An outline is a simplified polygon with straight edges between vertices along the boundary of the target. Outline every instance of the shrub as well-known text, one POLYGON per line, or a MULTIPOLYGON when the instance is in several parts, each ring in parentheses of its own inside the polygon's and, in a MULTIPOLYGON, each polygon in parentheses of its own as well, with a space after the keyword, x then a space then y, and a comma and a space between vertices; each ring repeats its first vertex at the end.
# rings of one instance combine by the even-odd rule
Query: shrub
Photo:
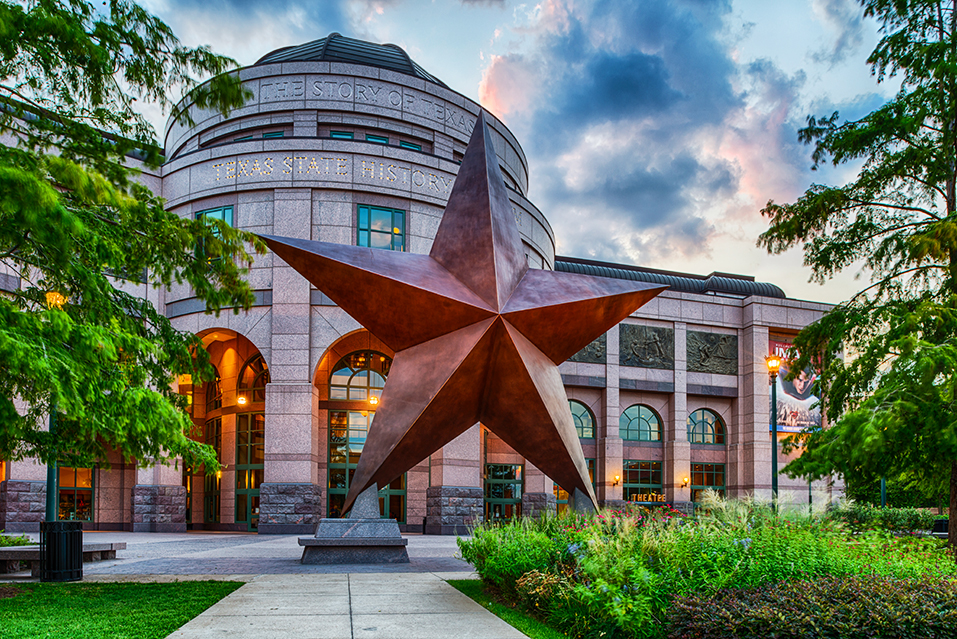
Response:
POLYGON ((846 524, 854 531, 873 529, 879 529, 902 532, 909 531, 928 531, 932 529, 935 516, 928 510, 913 508, 882 508, 863 503, 851 502, 828 512, 828 517, 846 524))
POLYGON ((842 521, 810 514, 805 510, 774 512, 766 505, 745 501, 726 501, 713 494, 694 519, 644 511, 599 513, 591 517, 549 517, 539 521, 524 519, 510 524, 478 527, 471 540, 460 540, 463 556, 489 584, 497 587, 572 637, 662 637, 668 612, 675 598, 694 596, 704 600, 730 588, 758 589, 784 582, 806 581, 824 577, 858 577, 905 580, 954 577, 955 566, 942 541, 875 530, 851 535, 842 521))
POLYGON ((809 581, 797 581, 768 585, 754 589, 724 589, 712 597, 694 594, 676 598, 669 611, 669 637, 685 639, 721 637, 752 638, 775 637, 779 639, 814 637, 864 638, 869 637, 957 637, 957 582, 949 580, 901 580, 889 578, 845 577, 828 576, 809 581))
POLYGON ((464 559, 475 567, 476 571, 484 581, 511 594, 515 594, 515 584, 523 575, 531 571, 547 571, 555 568, 567 551, 567 547, 563 547, 562 540, 556 540, 529 525, 532 520, 523 520, 513 525, 479 527, 473 533, 472 539, 459 538, 457 542, 464 559))
MULTIPOLYGON (((32 545, 36 543, 32 541, 24 535, 13 536, 9 535, 0 534, 0 548, 1 547, 32 545)), ((5 531, 0 530, 1 534, 5 531)))
POLYGON ((517 580, 515 590, 521 602, 529 609, 542 609, 547 608, 550 602, 566 594, 571 585, 567 575, 531 570, 517 580))

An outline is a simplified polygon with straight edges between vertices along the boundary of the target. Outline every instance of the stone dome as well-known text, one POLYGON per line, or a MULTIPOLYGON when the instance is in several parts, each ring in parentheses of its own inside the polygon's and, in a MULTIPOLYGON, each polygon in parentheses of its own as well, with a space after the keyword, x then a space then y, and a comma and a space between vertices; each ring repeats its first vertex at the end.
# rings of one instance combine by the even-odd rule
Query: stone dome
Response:
POLYGON ((326 37, 303 44, 276 49, 259 59, 253 66, 289 62, 337 62, 364 65, 388 70, 423 79, 446 88, 446 84, 426 71, 409 57, 405 50, 395 44, 377 44, 346 37, 334 31, 326 37))

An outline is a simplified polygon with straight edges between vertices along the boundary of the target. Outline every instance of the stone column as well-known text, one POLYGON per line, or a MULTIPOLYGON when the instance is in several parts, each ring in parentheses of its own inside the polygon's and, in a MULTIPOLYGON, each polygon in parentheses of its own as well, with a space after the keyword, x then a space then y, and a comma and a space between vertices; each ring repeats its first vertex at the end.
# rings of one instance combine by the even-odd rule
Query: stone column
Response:
POLYGON ((677 509, 690 509, 690 487, 683 485, 685 478, 691 479, 691 447, 687 437, 687 419, 688 415, 687 396, 687 324, 675 321, 675 348, 674 391, 670 403, 669 411, 671 418, 664 426, 664 450, 663 479, 666 498, 677 509))
POLYGON ((0 482, 0 529, 8 533, 34 533, 39 532, 39 523, 44 521, 45 513, 46 481, 37 479, 11 479, 0 482))
POLYGON ((739 375, 738 423, 737 432, 731 434, 732 444, 729 448, 729 478, 728 497, 742 497, 751 490, 755 498, 762 501, 771 501, 771 444, 769 431, 770 417, 770 399, 769 378, 765 360, 769 347, 769 331, 767 326, 759 326, 752 323, 742 330, 742 360, 739 375))
POLYGON ((186 488, 182 484, 182 468, 160 465, 137 469, 136 482, 131 491, 132 532, 186 532, 186 488))
POLYGON ((427 514, 427 493, 429 486, 429 460, 425 459, 408 471, 406 487, 406 524, 402 528, 404 532, 424 533, 427 514))
POLYGON ((619 509, 624 507, 622 484, 614 485, 614 475, 622 475, 623 461, 623 443, 619 431, 619 421, 621 411, 619 385, 619 329, 617 325, 606 333, 607 352, 606 369, 606 386, 604 394, 604 407, 603 424, 598 426, 599 434, 596 449, 598 458, 596 462, 596 492, 601 504, 610 508, 619 509))
POLYGON ((34 459, 7 462, 7 481, 0 481, 0 530, 4 530, 8 533, 38 533, 40 528, 39 523, 45 520, 45 510, 47 467, 34 459))
POLYGON ((730 476, 735 484, 733 491, 729 491, 729 497, 744 497, 743 487, 748 487, 757 500, 770 502, 771 498, 771 482, 770 399, 769 379, 765 359, 769 351, 769 327, 755 323, 761 321, 766 310, 762 304, 756 303, 752 300, 744 306, 744 328, 741 332, 743 346, 741 350, 743 354, 740 373, 738 408, 738 432, 733 437, 734 444, 729 451, 729 461, 738 466, 730 476))
POLYGON ((539 518, 546 512, 555 514, 557 510, 553 486, 554 482, 539 469, 526 460, 524 466, 525 473, 522 500, 522 515, 528 517, 539 518))
MULTIPOLYGON (((266 387, 264 482, 260 487, 260 516, 258 532, 264 534, 313 534, 322 510, 322 489, 318 482, 318 408, 310 367, 310 287, 309 282, 277 256, 273 255, 273 290, 270 382, 266 387)), ((311 239, 312 219, 312 194, 310 189, 291 189, 275 192, 274 233, 280 236, 311 239)))
POLYGON ((482 484, 481 425, 475 425, 431 456, 431 486, 427 490, 427 510, 425 530, 426 534, 469 534, 470 527, 483 522, 484 500, 482 484))

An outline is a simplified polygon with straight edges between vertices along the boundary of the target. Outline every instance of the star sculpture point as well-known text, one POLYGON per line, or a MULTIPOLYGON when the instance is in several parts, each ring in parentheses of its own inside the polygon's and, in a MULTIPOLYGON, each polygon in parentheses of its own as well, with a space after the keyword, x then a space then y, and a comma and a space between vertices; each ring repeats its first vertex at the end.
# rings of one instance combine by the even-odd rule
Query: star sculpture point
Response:
POLYGON ((651 284, 527 268, 527 260, 483 112, 477 121, 429 256, 360 247, 261 235, 271 249, 395 352, 393 363, 342 511, 346 512, 360 493, 373 484, 383 487, 479 422, 569 492, 577 489, 597 503, 557 366, 668 287, 651 284))

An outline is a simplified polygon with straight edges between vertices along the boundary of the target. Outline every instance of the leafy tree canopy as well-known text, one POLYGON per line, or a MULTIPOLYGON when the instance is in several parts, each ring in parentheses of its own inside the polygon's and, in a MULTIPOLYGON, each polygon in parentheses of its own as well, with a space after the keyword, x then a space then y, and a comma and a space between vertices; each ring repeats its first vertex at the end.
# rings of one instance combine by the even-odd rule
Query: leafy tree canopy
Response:
MULTIPOLYGON (((948 476, 952 520, 957 516, 957 205, 957 5, 925 0, 861 0, 865 15, 877 19, 882 37, 868 61, 878 83, 896 76, 902 84, 894 99, 858 120, 844 121, 837 114, 809 119, 799 138, 814 147, 814 165, 860 163, 857 178, 843 186, 812 185, 794 204, 768 203, 762 213, 770 217, 770 226, 758 242, 774 254, 802 245, 806 264, 821 283, 842 269, 860 268, 872 278, 869 286, 799 334, 795 344, 800 359, 792 371, 811 364, 821 369, 819 388, 831 427, 806 435, 804 454, 784 469, 790 475, 818 478, 836 472, 865 481, 902 474, 931 482, 948 476)), ((951 527, 951 544, 957 542, 957 526, 951 527)))
POLYGON ((225 113, 248 98, 236 75, 227 73, 236 63, 205 48, 184 48, 167 25, 128 0, 112 0, 97 5, 81 0, 0 0, 0 153, 0 284, 0 424, 0 458, 15 459, 33 456, 72 465, 104 463, 110 451, 145 462, 182 456, 189 463, 219 468, 212 449, 188 439, 192 424, 171 384, 177 375, 189 374, 197 384, 213 376, 208 357, 197 337, 178 331, 145 299, 149 290, 186 282, 211 311, 248 308, 254 297, 243 276, 250 260, 249 243, 262 252, 254 237, 217 222, 181 218, 165 210, 163 201, 136 180, 138 166, 157 167, 163 159, 152 127, 136 109, 137 101, 155 102, 187 121, 190 113, 178 110, 169 96, 188 92, 193 104, 225 113), (46 431, 46 415, 53 409, 58 416, 55 434, 46 431))

